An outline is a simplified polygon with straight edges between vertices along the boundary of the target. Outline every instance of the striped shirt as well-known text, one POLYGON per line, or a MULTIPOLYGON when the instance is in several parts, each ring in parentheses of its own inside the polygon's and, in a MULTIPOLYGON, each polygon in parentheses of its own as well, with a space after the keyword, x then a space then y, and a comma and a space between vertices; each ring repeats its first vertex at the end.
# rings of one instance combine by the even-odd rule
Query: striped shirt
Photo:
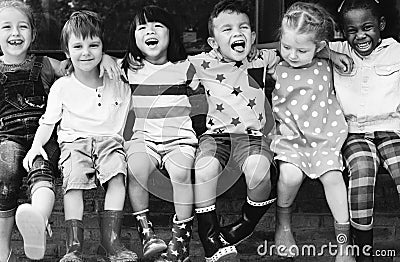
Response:
POLYGON ((185 61, 174 63, 168 62, 162 65, 154 65, 144 60, 144 67, 136 72, 129 70, 127 75, 132 91, 132 108, 136 117, 133 129, 132 139, 140 139, 149 140, 158 143, 166 143, 180 139, 184 140, 188 144, 196 144, 197 140, 189 115, 191 111, 191 107, 188 96, 187 73, 191 63, 185 61))

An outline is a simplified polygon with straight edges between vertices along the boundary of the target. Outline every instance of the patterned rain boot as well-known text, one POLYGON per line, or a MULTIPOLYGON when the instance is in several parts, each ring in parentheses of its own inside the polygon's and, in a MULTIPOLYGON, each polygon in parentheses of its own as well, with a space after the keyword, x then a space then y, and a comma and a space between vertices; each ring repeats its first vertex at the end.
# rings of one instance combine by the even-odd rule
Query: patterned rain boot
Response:
POLYGON ((63 258, 59 261, 62 262, 83 262, 82 252, 83 242, 84 237, 83 234, 84 229, 83 228, 83 224, 81 220, 78 220, 73 219, 65 221, 66 225, 66 231, 67 239, 66 241, 67 251, 63 258))
POLYGON ((283 257, 294 257, 298 255, 294 252, 299 249, 296 248, 296 243, 294 239, 291 227, 292 211, 292 207, 282 207, 276 206, 276 215, 275 238, 275 247, 285 247, 283 248, 277 248, 277 255, 283 257))
POLYGON ((225 245, 236 245, 249 237, 250 237, 259 221, 265 213, 275 201, 276 198, 262 202, 255 202, 251 200, 247 197, 246 201, 242 207, 242 217, 237 221, 229 225, 220 228, 222 238, 225 245))
POLYGON ((51 230, 46 218, 41 215, 31 204, 26 203, 19 206, 16 212, 16 224, 23 238, 24 246, 24 250, 27 257, 33 260, 39 260, 44 258, 46 247, 46 228, 51 237, 51 230))
POLYGON ((370 246, 371 248, 365 250, 372 254, 373 250, 373 229, 367 230, 366 231, 357 229, 353 227, 351 228, 353 243, 354 241, 354 245, 358 246, 359 249, 359 253, 356 257, 356 261, 359 262, 372 262, 374 261, 373 256, 367 256, 369 255, 363 253, 363 250, 364 246, 370 246))
POLYGON ((355 259, 351 253, 352 251, 353 250, 348 247, 350 244, 350 223, 339 223, 335 221, 334 226, 336 239, 338 246, 337 250, 338 252, 335 259, 335 262, 355 262, 355 259))
POLYGON ((137 229, 143 245, 143 256, 145 259, 149 259, 157 257, 163 253, 167 248, 166 243, 154 233, 153 225, 149 219, 148 215, 149 211, 148 209, 142 211, 134 213, 137 221, 137 229))
POLYGON ((190 262, 189 253, 189 247, 190 241, 192 234, 192 229, 194 216, 189 218, 181 221, 177 221, 176 215, 174 215, 172 229, 172 238, 169 243, 167 253, 164 253, 163 256, 164 260, 170 262, 190 262))
POLYGON ((101 239, 100 244, 97 251, 98 257, 98 261, 105 262, 133 262, 137 261, 138 257, 136 253, 127 249, 121 242, 120 238, 121 234, 121 228, 123 217, 123 211, 118 211, 106 210, 100 214, 100 235, 101 239))
POLYGON ((206 262, 215 262, 230 258, 236 257, 237 253, 235 246, 224 246, 221 240, 220 233, 219 223, 217 219, 217 215, 215 209, 215 205, 202 208, 196 208, 195 212, 197 216, 198 222, 198 229, 199 237, 202 243, 204 249, 206 262))

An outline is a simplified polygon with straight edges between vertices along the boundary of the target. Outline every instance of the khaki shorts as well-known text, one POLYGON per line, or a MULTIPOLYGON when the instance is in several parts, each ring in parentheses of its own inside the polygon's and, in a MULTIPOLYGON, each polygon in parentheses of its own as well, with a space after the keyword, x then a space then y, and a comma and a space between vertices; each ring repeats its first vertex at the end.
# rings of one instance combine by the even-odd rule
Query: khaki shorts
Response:
POLYGON ((124 150, 122 138, 116 137, 102 137, 97 137, 81 138, 71 142, 65 143, 61 143, 60 147, 61 151, 61 155, 59 165, 62 172, 63 182, 63 188, 64 194, 71 189, 78 189, 83 190, 96 188, 98 184, 102 185, 118 174, 123 174, 126 179, 127 167, 126 156, 124 150))

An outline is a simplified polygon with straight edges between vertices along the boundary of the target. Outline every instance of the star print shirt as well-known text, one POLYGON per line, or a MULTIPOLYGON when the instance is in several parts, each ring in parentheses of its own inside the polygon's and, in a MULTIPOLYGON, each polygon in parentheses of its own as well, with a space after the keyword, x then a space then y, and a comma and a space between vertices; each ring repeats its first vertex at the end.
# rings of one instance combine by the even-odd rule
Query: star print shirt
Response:
POLYGON ((188 72, 191 64, 186 60, 174 63, 168 62, 162 65, 155 65, 143 60, 144 68, 134 72, 128 69, 128 80, 132 90, 132 105, 135 116, 135 122, 133 128, 133 134, 131 139, 142 139, 160 143, 166 143, 175 141, 179 139, 183 143, 193 145, 197 145, 197 139, 193 129, 191 119, 189 115, 191 111, 191 107, 188 96, 188 72))
POLYGON ((285 62, 280 62, 276 69, 276 85, 272 95, 273 112, 277 122, 277 134, 272 137, 271 149, 277 154, 276 159, 296 165, 310 178, 317 178, 331 170, 342 170, 343 166, 341 152, 341 148, 347 136, 347 128, 343 113, 338 103, 333 89, 331 69, 326 60, 318 59, 309 68, 292 68, 285 62))
MULTIPOLYGON (((240 134, 246 134, 259 136, 263 135, 264 127, 272 128, 273 124, 273 118, 269 103, 266 99, 263 80, 265 79, 265 75, 269 70, 273 69, 279 59, 274 50, 261 50, 259 57, 251 63, 246 60, 235 62, 221 62, 209 53, 204 53, 197 55, 188 57, 195 70, 195 77, 205 89, 208 105, 208 110, 206 123, 207 129, 206 134, 221 134, 225 133, 240 134)), ((194 81, 190 84, 194 88, 197 83, 194 81)))

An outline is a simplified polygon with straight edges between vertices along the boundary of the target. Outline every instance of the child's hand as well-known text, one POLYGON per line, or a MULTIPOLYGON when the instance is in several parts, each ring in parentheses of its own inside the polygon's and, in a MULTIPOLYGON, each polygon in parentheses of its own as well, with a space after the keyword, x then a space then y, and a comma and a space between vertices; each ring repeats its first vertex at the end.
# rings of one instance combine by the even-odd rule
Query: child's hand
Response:
POLYGON ((106 71, 110 79, 118 79, 122 72, 115 60, 110 56, 106 54, 103 54, 102 60, 100 64, 100 72, 99 77, 102 77, 104 74, 106 71))
POLYGON ((354 63, 352 59, 348 55, 340 53, 336 53, 331 59, 337 69, 341 72, 347 74, 351 72, 352 72, 354 63))
POLYGON ((66 59, 60 62, 60 74, 66 76, 70 74, 73 70, 73 68, 72 64, 71 59, 67 58, 69 59, 66 59))
POLYGON ((129 64, 129 69, 133 71, 134 72, 135 72, 143 68, 144 66, 143 62, 141 61, 140 57, 138 57, 135 59, 131 56, 129 57, 132 58, 128 61, 130 61, 129 64))
POLYGON ((36 157, 40 155, 46 160, 48 160, 48 156, 43 147, 39 146, 41 147, 33 147, 29 150, 27 154, 23 160, 23 167, 28 171, 32 168, 33 162, 36 157))
POLYGON ((251 49, 247 57, 248 61, 251 62, 256 59, 259 55, 260 54, 260 50, 257 48, 256 44, 253 44, 251 47, 251 49))

